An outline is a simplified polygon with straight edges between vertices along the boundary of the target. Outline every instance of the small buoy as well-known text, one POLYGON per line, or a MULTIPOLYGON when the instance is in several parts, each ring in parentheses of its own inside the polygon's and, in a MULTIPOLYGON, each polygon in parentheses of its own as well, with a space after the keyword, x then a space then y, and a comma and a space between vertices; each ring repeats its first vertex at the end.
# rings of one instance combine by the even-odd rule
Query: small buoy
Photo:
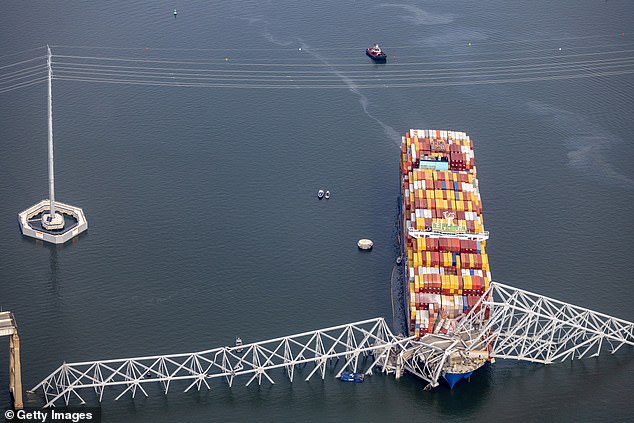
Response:
POLYGON ((229 60, 228 56, 227 58, 226 56, 224 60, 226 61, 224 62, 226 62, 230 61, 229 60))
POLYGON ((301 46, 299 49, 298 47, 298 51, 302 51, 302 50, 301 46))
POLYGON ((471 42, 468 42, 468 43, 469 48, 472 44, 471 42))
POLYGON ((624 37, 624 32, 621 32, 620 35, 622 37, 624 37))
POLYGON ((562 51, 562 48, 560 47, 557 49, 560 51, 562 51))
POLYGON ((149 51, 149 47, 146 47, 145 50, 148 51, 149 51))

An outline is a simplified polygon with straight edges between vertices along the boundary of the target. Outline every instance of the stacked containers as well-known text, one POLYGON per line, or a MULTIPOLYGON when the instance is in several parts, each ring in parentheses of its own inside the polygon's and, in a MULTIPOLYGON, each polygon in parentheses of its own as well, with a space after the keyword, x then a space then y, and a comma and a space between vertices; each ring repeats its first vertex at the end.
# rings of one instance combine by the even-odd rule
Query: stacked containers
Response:
POLYGON ((471 310, 487 288, 491 277, 484 241, 463 240, 449 236, 437 238, 421 237, 416 239, 408 234, 408 229, 427 231, 437 230, 479 233, 484 230, 481 201, 478 186, 472 140, 463 132, 433 130, 412 130, 402 138, 401 153, 402 204, 405 233, 403 234, 406 256, 410 333, 419 336, 432 332, 445 334, 452 325, 452 320, 471 310), (443 170, 442 163, 448 163, 448 170, 443 170))

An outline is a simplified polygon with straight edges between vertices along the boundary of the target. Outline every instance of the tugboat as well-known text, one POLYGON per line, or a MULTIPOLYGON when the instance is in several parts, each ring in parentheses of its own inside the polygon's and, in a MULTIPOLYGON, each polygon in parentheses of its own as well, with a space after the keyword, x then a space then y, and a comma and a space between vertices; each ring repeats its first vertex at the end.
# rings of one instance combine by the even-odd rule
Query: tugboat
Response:
POLYGON ((387 58, 387 55, 381 49, 378 44, 375 44, 375 45, 366 49, 366 55, 376 62, 385 63, 387 58))
POLYGON ((321 189, 319 190, 317 195, 319 199, 323 198, 324 194, 324 191, 321 189))

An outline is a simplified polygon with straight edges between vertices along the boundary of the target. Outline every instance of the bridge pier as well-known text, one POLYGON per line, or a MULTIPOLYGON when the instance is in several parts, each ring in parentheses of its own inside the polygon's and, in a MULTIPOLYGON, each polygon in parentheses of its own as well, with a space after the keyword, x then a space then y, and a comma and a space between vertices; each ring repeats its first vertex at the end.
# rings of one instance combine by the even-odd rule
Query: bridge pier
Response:
POLYGON ((12 312, 0 312, 0 336, 9 336, 9 389, 14 409, 22 409, 23 407, 20 352, 20 343, 17 326, 14 316, 12 312))
POLYGON ((11 336, 9 342, 10 361, 9 378, 9 389, 11 393, 14 408, 19 409, 23 409, 23 406, 21 372, 20 351, 20 343, 19 336, 16 328, 16 332, 11 336))

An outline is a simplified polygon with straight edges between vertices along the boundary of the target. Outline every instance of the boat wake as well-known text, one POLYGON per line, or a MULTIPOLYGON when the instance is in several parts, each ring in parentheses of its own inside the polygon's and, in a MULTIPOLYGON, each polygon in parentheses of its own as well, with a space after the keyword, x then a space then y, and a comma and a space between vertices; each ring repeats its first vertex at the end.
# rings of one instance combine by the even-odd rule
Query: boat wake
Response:
MULTIPOLYGON (((293 40, 281 40, 273 35, 267 28, 263 29, 263 35, 269 42, 282 47, 287 47, 293 45, 299 45, 303 52, 306 52, 327 66, 329 70, 343 81, 350 91, 356 95, 364 113, 371 119, 381 126, 389 139, 393 141, 399 147, 401 142, 401 137, 397 131, 392 127, 384 122, 373 114, 370 110, 370 102, 367 96, 363 94, 354 81, 338 70, 320 54, 316 51, 312 50, 309 45, 297 38, 293 40)), ((251 19, 250 22, 262 22, 266 27, 267 23, 262 19, 251 19)), ((363 47, 359 49, 363 52, 363 47)))
POLYGON ((401 137, 396 130, 372 114, 369 109, 370 103, 369 99, 364 95, 354 82, 348 77, 338 70, 332 65, 322 56, 309 48, 311 47, 302 42, 301 45, 302 50, 303 50, 310 54, 318 60, 327 65, 330 70, 345 83, 349 90, 357 96, 364 113, 382 127, 388 137, 396 143, 399 147, 401 142, 401 137))

